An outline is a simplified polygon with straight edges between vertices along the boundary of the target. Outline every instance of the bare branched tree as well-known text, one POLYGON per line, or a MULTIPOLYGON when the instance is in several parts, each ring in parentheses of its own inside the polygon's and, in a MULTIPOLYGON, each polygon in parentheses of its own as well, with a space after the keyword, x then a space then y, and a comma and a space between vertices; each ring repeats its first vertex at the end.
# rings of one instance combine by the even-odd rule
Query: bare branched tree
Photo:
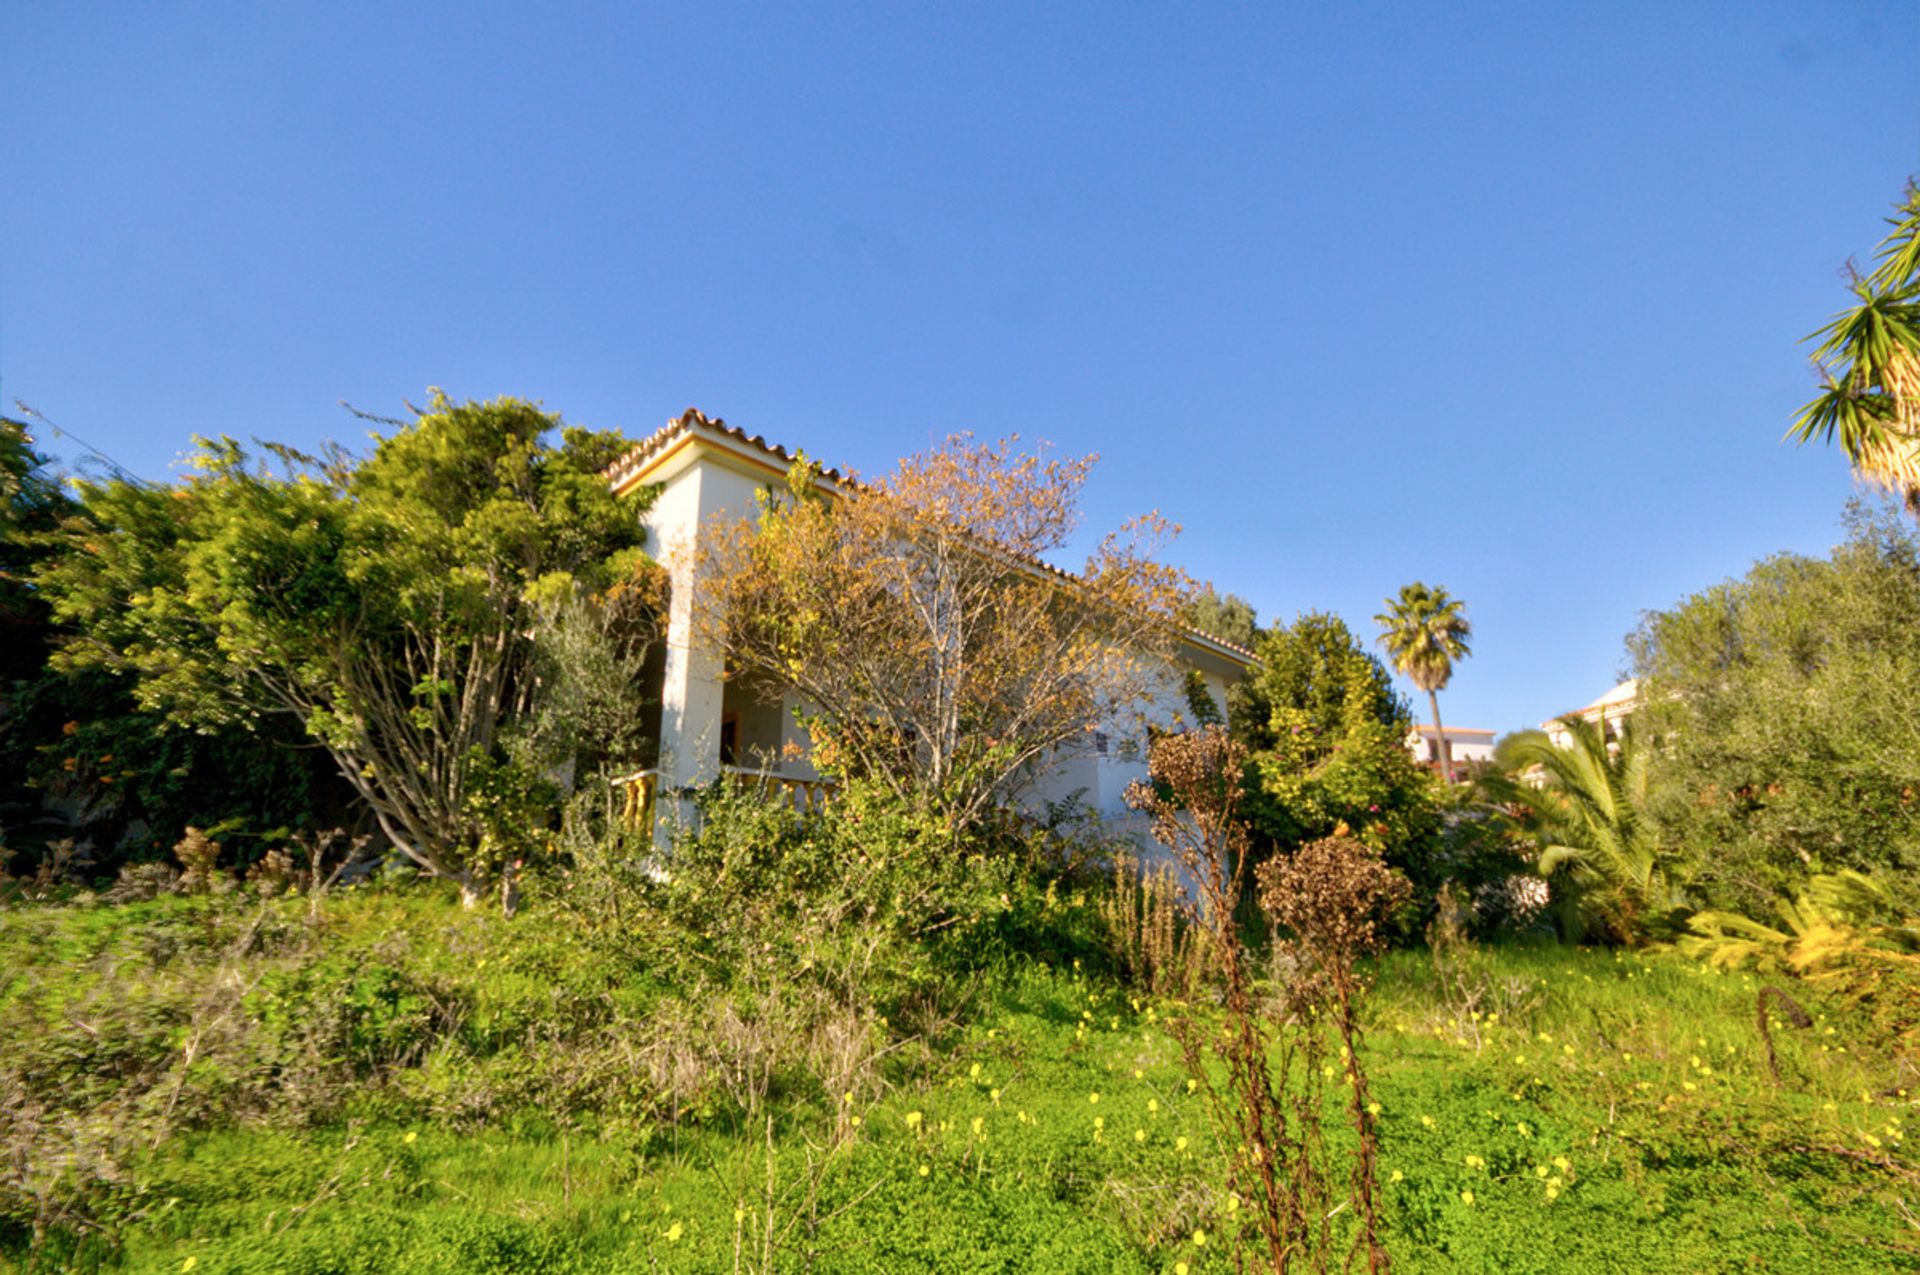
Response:
POLYGON ((1172 663, 1179 631, 1175 618, 1190 585, 1182 573, 1153 561, 1152 550, 1175 529, 1155 514, 1135 520, 1101 542, 1077 577, 1046 565, 1079 525, 1077 496, 1094 458, 1064 460, 1015 451, 1015 439, 987 445, 959 435, 876 481, 827 483, 804 461, 790 474, 787 490, 764 499, 755 519, 718 523, 703 537, 694 623, 734 672, 789 691, 806 705, 816 765, 878 781, 903 799, 943 816, 957 829, 977 821, 992 803, 1011 797, 1053 762, 1092 745, 1094 732, 1141 716, 1155 696, 1179 685, 1172 663))

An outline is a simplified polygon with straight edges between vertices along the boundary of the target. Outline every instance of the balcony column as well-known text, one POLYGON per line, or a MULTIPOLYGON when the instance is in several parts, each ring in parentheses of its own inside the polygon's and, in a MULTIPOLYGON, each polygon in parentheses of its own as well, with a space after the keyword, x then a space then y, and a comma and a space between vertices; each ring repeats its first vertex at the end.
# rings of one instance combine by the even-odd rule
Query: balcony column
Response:
POLYGON ((699 582, 700 530, 707 517, 719 511, 707 508, 715 496, 706 467, 695 465, 667 483, 647 517, 658 557, 668 569, 670 585, 661 703, 659 763, 660 787, 654 834, 657 844, 669 841, 676 824, 689 822, 695 815, 687 791, 708 785, 719 775, 724 666, 720 654, 700 638, 695 625, 695 600, 699 582))

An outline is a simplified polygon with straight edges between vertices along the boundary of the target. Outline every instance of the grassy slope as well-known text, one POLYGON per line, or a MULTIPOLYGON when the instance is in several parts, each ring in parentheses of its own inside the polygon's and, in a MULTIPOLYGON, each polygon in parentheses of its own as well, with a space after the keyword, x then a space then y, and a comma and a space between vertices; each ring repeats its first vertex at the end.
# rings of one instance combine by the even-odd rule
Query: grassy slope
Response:
MULTIPOLYGON (((358 1119, 311 1129, 230 1126, 177 1138, 142 1156, 120 1264, 132 1271, 709 1271, 760 1256, 771 1216, 776 1269, 834 1271, 1123 1271, 1222 1270, 1235 1212, 1214 1184, 1212 1136, 1153 1008, 1093 976, 1035 965, 1005 973, 928 1072, 902 1073, 878 1102, 858 1101, 853 1139, 835 1146, 831 1099, 776 1102, 772 1136, 762 1120, 691 1119, 674 1128, 599 1113, 564 1134, 548 1117, 493 1114, 481 1127, 428 1119, 425 1094, 444 1082, 445 1060, 431 1057, 361 1104, 358 1119)), ((1886 1059, 1862 1054, 1844 1014, 1779 1036, 1789 1089, 1775 1092, 1757 1051, 1751 977, 1709 974, 1677 960, 1544 948, 1477 953, 1481 1020, 1448 1011, 1424 953, 1395 954, 1382 965, 1369 1047, 1383 1109, 1382 1167, 1396 1267, 1416 1271, 1891 1270, 1916 1264, 1912 1162, 1899 1146, 1906 1095, 1875 1095, 1892 1081, 1886 1059)), ((388 944, 388 960, 424 962, 526 1046, 497 1050, 490 1066, 512 1068, 537 1049, 539 1006, 562 1004, 568 939, 529 914, 515 923, 447 915, 437 903, 377 897, 340 903, 345 941, 397 927, 416 941, 388 944)), ((62 1013, 129 923, 150 931, 180 910, 51 910, 0 919, 6 974, 0 1012, 62 1013)))

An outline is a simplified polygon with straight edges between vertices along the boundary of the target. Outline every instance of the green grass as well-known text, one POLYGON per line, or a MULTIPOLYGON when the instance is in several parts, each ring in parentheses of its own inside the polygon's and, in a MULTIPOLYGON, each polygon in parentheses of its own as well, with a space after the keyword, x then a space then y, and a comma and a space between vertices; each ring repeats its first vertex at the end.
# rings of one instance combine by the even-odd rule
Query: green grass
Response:
MULTIPOLYGON (((718 1109, 672 1122, 634 1112, 521 1110, 455 1120, 435 1095, 478 1074, 538 1072, 544 1018, 591 1004, 643 1014, 659 992, 642 978, 608 989, 603 966, 547 915, 461 917, 437 900, 379 894, 342 902, 327 961, 365 972, 372 951, 419 983, 463 997, 467 1046, 416 1059, 349 1105, 356 1118, 307 1128, 267 1118, 220 1122, 140 1152, 127 1167, 135 1188, 94 1257, 134 1272, 725 1271, 758 1266, 771 1227, 775 1269, 826 1271, 1221 1272, 1241 1213, 1220 1189, 1214 1136, 1155 1007, 1095 974, 1031 963, 1000 970, 928 1064, 896 1066, 871 1093, 854 1098, 795 1089, 772 1104, 772 1122, 718 1109), (841 1142, 831 1132, 847 1116, 860 1121, 841 1142)), ((1775 1032, 1787 1085, 1774 1088, 1758 1046, 1751 975, 1709 973, 1678 958, 1552 948, 1485 948, 1471 955, 1476 1007, 1446 1003, 1425 952, 1394 953, 1379 965, 1367 1056, 1382 1114, 1381 1158, 1390 1251, 1402 1271, 1885 1271, 1919 1262, 1914 1163, 1900 1142, 1913 1103, 1856 1015, 1806 999, 1815 1027, 1775 1032)), ((0 1006, 80 1004, 84 981, 113 960, 127 932, 205 925, 190 903, 169 901, 140 908, 16 913, 0 923, 8 979, 0 1006)), ((89 1264, 71 1249, 44 1253, 42 1265, 89 1264)))

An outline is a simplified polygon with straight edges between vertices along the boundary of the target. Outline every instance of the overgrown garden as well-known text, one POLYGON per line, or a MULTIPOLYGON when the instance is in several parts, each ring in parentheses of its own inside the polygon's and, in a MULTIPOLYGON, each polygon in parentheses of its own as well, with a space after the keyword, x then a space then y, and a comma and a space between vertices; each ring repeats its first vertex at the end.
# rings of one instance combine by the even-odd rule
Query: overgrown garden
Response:
MULTIPOLYGON (((31 1271, 589 1271, 1892 1270, 1920 1260, 1919 1168, 1903 1142, 1920 1084, 1920 774, 1920 533, 1904 511, 1856 505, 1831 556, 1777 557, 1648 617, 1628 644, 1643 703, 1628 727, 1512 736, 1487 774, 1418 767, 1405 750, 1413 713, 1371 640, 1325 612, 1263 628, 1252 608, 1159 564, 1146 521, 1105 542, 1077 578, 1034 566, 1070 540, 1087 465, 960 438, 832 502, 805 466, 702 565, 725 584, 701 622, 738 672, 793 689, 834 799, 806 812, 729 779, 686 795, 695 811, 661 840, 624 819, 610 779, 652 759, 646 684, 668 595, 632 499, 615 499, 601 475, 627 444, 518 403, 435 400, 358 455, 208 441, 178 483, 97 472, 63 486, 20 425, 1 435, 0 615, 10 636, 0 728, 0 1263, 31 1271), (1152 826, 1151 851, 1070 803, 1017 803, 1038 768, 1153 697, 1186 624, 1209 629, 1259 656, 1223 705, 1192 679, 1179 714, 1153 722, 1130 803, 1152 826)), ((1806 428, 1883 461, 1900 437, 1911 326, 1846 370, 1806 428)), ((1438 704, 1472 629, 1446 590, 1415 583, 1385 602, 1377 645, 1438 704)), ((1875 315, 1911 319, 1911 235, 1897 236, 1861 296, 1875 315)))

